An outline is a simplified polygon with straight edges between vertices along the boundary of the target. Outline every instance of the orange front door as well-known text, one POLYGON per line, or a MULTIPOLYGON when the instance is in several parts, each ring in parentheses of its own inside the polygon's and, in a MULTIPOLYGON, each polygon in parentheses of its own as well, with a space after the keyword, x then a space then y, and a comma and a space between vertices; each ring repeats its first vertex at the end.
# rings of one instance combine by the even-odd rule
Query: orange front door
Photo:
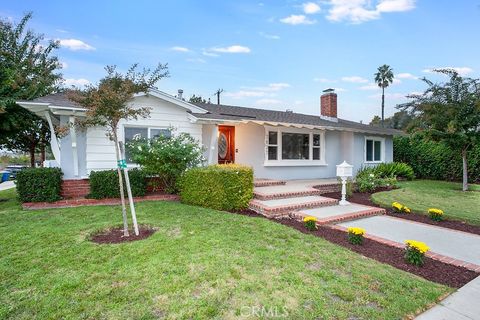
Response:
POLYGON ((234 163, 235 159, 235 127, 231 126, 219 126, 218 129, 218 163, 221 164, 230 163, 234 163))

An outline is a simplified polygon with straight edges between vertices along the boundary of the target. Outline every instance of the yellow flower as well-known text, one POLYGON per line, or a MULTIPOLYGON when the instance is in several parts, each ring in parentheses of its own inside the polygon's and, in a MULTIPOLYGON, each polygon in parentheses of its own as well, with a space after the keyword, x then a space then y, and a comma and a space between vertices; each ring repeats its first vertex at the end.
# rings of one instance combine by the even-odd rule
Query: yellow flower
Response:
POLYGON ((404 212, 408 214, 409 213, 411 213, 411 209, 405 206, 404 205, 403 210, 404 212))
POLYGON ((443 210, 434 208, 430 208, 429 210, 428 208, 428 213, 431 214, 442 215, 444 214, 443 210))
POLYGON ((349 227, 347 230, 349 231, 347 232, 355 235, 362 235, 362 237, 365 233, 366 232, 365 229, 356 227, 349 227))
POLYGON ((315 222, 317 221, 317 218, 312 216, 306 216, 308 217, 304 217, 303 221, 306 222, 312 221, 315 222))
POLYGON ((430 248, 424 243, 419 241, 413 240, 406 240, 405 242, 408 248, 414 249, 423 254, 427 252, 430 248))
POLYGON ((403 211, 402 210, 404 206, 398 202, 393 202, 392 205, 393 208, 399 211, 403 211))

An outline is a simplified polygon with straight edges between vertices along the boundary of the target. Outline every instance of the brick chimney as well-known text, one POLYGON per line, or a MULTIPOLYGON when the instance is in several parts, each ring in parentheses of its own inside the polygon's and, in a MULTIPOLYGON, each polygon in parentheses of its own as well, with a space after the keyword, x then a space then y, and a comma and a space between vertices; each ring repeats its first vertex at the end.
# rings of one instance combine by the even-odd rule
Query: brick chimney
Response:
POLYGON ((331 118, 332 120, 337 118, 337 95, 334 91, 334 89, 326 89, 321 96, 320 100, 321 108, 321 115, 322 117, 331 118))

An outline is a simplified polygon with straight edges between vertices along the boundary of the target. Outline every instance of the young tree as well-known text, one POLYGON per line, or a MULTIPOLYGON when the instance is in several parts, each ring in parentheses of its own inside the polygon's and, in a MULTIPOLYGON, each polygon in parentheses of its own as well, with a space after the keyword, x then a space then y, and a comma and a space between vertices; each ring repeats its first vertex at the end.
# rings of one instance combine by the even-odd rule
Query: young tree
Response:
POLYGON ((192 103, 207 103, 207 102, 203 97, 199 95, 197 96, 194 94, 190 97, 189 102, 192 103))
POLYGON ((375 74, 375 81, 377 84, 382 90, 382 98, 381 113, 382 127, 384 124, 384 110, 385 98, 384 94, 385 88, 386 88, 393 82, 394 74, 393 76, 393 71, 391 67, 385 64, 379 67, 378 67, 377 71, 375 74))
POLYGON ((422 79, 427 83, 428 88, 423 94, 410 96, 414 99, 412 103, 408 104, 405 109, 410 111, 413 115, 417 116, 421 124, 417 131, 424 131, 429 138, 440 141, 444 141, 452 150, 456 150, 462 155, 463 167, 463 191, 468 191, 468 177, 467 154, 470 149, 480 142, 480 79, 463 78, 454 69, 436 69, 435 72, 448 76, 449 80, 444 83, 435 83, 426 79, 422 79))
MULTIPOLYGON (((114 142, 117 161, 118 163, 117 168, 122 206, 122 210, 124 226, 124 235, 128 237, 128 223, 127 218, 122 174, 120 170, 124 167, 125 177, 128 184, 128 173, 126 169, 126 163, 120 148, 118 137, 118 125, 121 120, 134 120, 148 117, 150 112, 150 108, 144 107, 133 107, 129 103, 137 93, 146 92, 157 82, 161 79, 168 76, 168 72, 167 65, 159 64, 152 72, 149 68, 142 71, 137 71, 138 64, 134 64, 124 75, 116 70, 116 66, 106 66, 107 75, 99 81, 99 85, 90 85, 82 90, 77 89, 69 92, 69 98, 77 102, 86 108, 86 118, 79 124, 84 127, 97 126, 105 127, 107 136, 114 142)), ((138 227, 136 223, 133 202, 129 196, 131 211, 135 232, 138 236, 138 227)))
POLYGON ((32 167, 35 162, 35 153, 39 146, 43 145, 42 140, 49 139, 48 125, 41 119, 32 113, 16 104, 16 100, 30 100, 57 91, 61 82, 61 74, 57 72, 61 67, 56 56, 52 55, 53 51, 59 47, 58 42, 52 41, 44 44, 44 36, 27 29, 27 24, 33 14, 28 13, 16 24, 0 19, 0 146, 10 150, 18 150, 30 153, 32 167))

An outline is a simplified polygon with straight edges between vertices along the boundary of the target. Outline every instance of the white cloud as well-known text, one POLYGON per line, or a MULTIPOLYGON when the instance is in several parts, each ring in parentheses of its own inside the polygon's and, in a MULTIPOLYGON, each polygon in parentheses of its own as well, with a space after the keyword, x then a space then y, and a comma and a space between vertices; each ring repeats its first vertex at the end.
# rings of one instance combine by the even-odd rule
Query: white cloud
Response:
POLYGON ((343 92, 348 91, 346 89, 338 87, 334 87, 333 90, 334 88, 335 92, 343 92))
POLYGON ((255 105, 262 106, 278 106, 283 104, 285 103, 281 101, 276 99, 269 99, 265 98, 267 99, 260 99, 255 102, 255 105))
POLYGON ((378 3, 376 7, 378 11, 383 12, 400 12, 407 11, 411 10, 415 8, 415 0, 383 0, 378 3))
POLYGON ((359 87, 360 90, 375 90, 379 89, 379 86, 375 83, 368 83, 370 84, 359 87))
POLYGON ((251 97, 272 97, 276 96, 276 93, 286 88, 292 87, 287 83, 282 83, 271 83, 266 86, 258 87, 241 87, 241 90, 234 92, 225 92, 225 96, 234 98, 235 99, 239 99, 251 97))
POLYGON ((64 80, 64 85, 68 87, 72 86, 81 87, 88 85, 91 83, 89 80, 82 78, 76 79, 72 78, 68 78, 64 80))
POLYGON ((415 8, 415 0, 382 0, 378 1, 364 0, 330 0, 330 8, 327 17, 328 20, 337 22, 342 21, 347 21, 356 24, 380 18, 382 13, 399 12, 409 11, 415 8))
POLYGON ((400 73, 395 75, 395 78, 400 79, 414 79, 412 80, 418 79, 418 77, 410 73, 400 73))
POLYGON ((434 70, 437 69, 450 69, 454 70, 461 76, 465 76, 474 71, 472 70, 474 69, 467 67, 436 67, 432 68, 429 68, 422 70, 423 72, 428 73, 434 73, 434 70))
POLYGON ((325 78, 317 78, 317 77, 313 79, 314 82, 325 83, 334 83, 338 81, 336 80, 325 78))
POLYGON ((270 34, 265 33, 263 32, 258 33, 263 37, 267 39, 275 40, 279 40, 281 36, 270 34))
POLYGON ((171 51, 182 52, 190 52, 191 50, 185 47, 177 46, 172 47, 170 49, 171 51))
POLYGON ((199 58, 190 58, 188 59, 185 60, 189 62, 200 63, 206 63, 206 60, 199 58))
POLYGON ((75 39, 60 39, 59 42, 61 46, 69 49, 73 51, 82 50, 94 50, 96 49, 92 46, 86 43, 81 40, 75 39))
MULTIPOLYGON (((400 93, 385 93, 385 98, 388 99, 402 99, 406 98, 408 94, 400 93)), ((382 95, 379 93, 380 94, 376 94, 368 96, 370 98, 376 99, 380 99, 382 95)))
POLYGON ((341 77, 342 81, 346 82, 357 83, 367 83, 368 81, 368 80, 359 76, 350 76, 348 77, 341 77))
POLYGON ((217 57, 220 55, 212 52, 206 51, 208 50, 203 50, 202 53, 202 55, 210 57, 217 57))
POLYGON ((223 47, 216 47, 211 49, 211 51, 215 52, 224 53, 250 53, 251 51, 251 49, 245 46, 237 45, 231 45, 233 46, 223 47))
POLYGON ((309 2, 302 4, 303 10, 305 14, 314 14, 320 12, 321 10, 320 6, 317 4, 312 2, 309 2))
POLYGON ((283 23, 293 25, 302 25, 300 24, 306 25, 310 25, 316 23, 316 22, 317 21, 308 19, 305 15, 292 15, 294 14, 279 20, 283 23))
POLYGON ((394 78, 392 82, 392 85, 396 85, 402 83, 402 81, 400 79, 394 78))

